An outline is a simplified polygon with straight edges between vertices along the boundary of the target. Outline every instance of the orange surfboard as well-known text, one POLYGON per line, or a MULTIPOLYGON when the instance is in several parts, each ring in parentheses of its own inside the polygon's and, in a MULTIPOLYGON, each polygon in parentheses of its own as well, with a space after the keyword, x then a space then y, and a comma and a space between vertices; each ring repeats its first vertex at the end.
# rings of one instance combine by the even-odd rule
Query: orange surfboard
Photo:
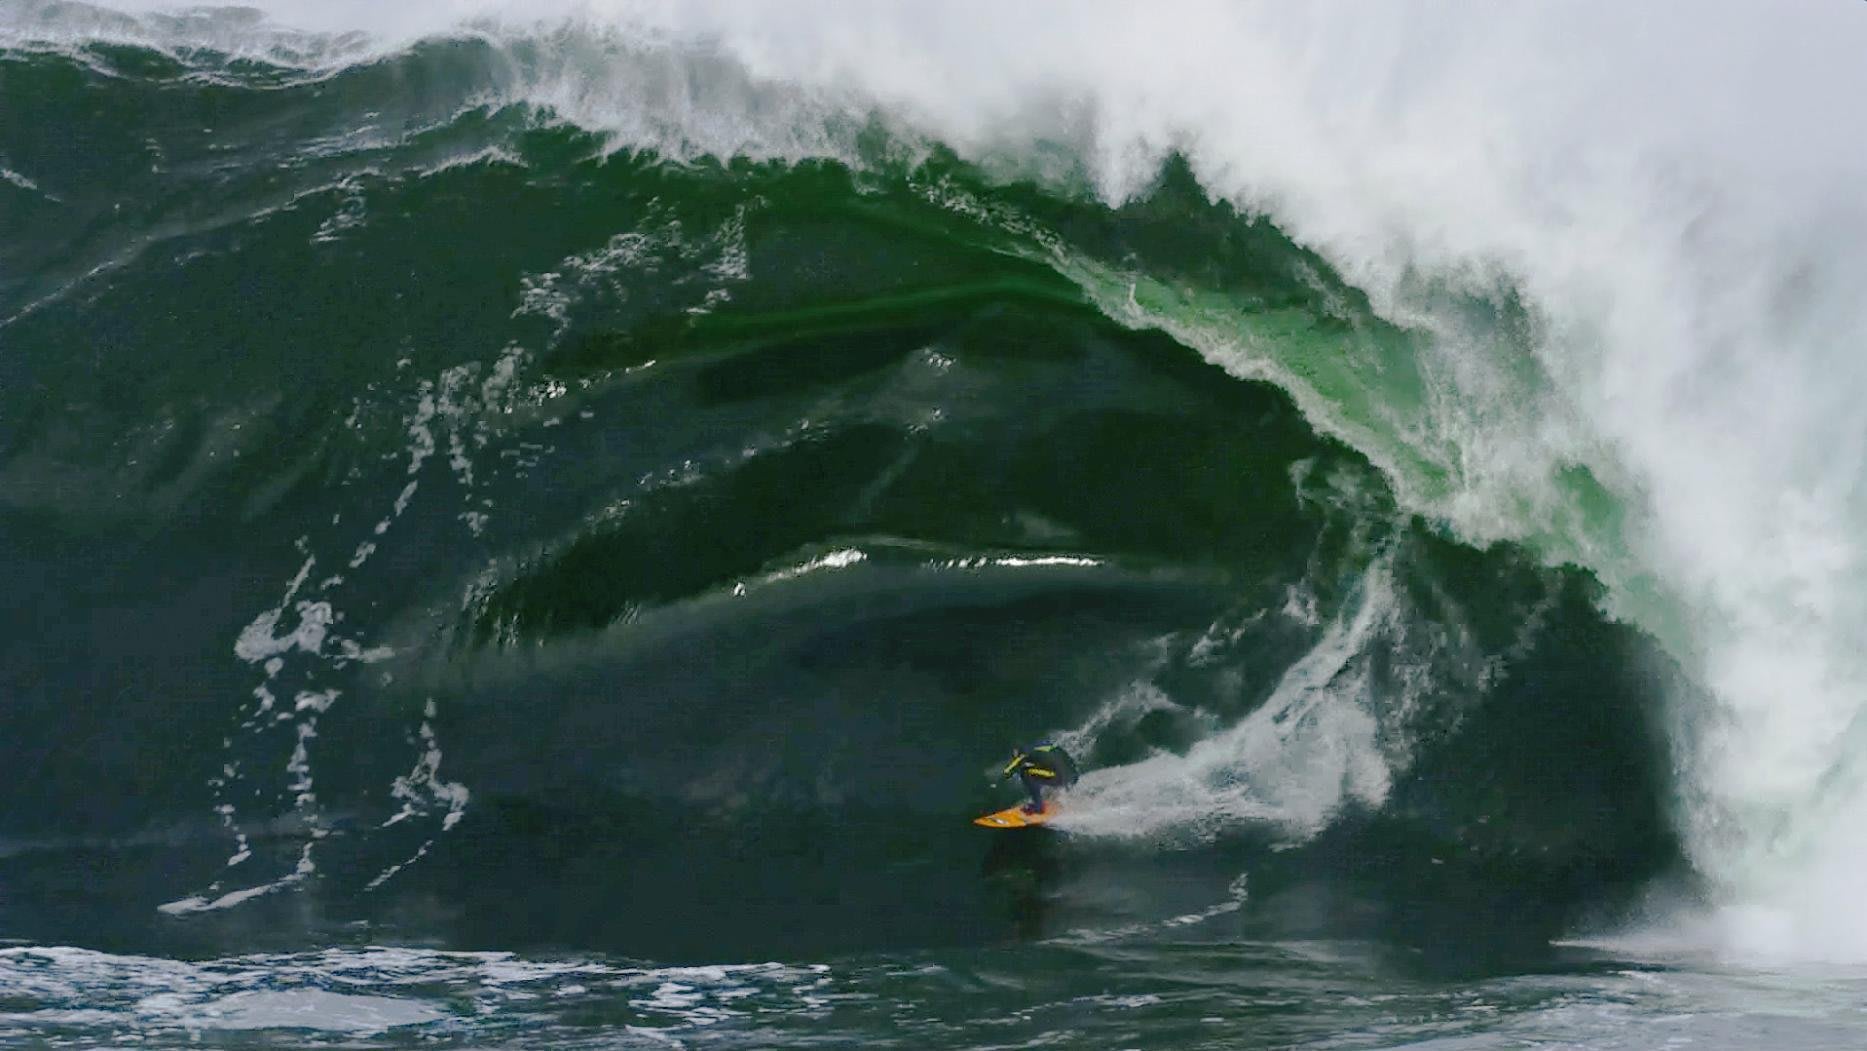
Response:
POLYGON ((984 827, 998 829, 1011 829, 1041 826, 1056 816, 1059 810, 1054 802, 1046 801, 1042 810, 1034 814, 1024 811, 1022 804, 975 818, 972 823, 984 827))

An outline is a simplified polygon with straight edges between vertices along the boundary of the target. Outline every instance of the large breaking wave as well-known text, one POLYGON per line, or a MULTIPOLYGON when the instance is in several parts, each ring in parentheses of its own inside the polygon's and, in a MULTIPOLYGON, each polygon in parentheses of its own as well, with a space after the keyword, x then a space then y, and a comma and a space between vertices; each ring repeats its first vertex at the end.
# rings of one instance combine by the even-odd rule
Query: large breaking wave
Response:
MULTIPOLYGON (((1678 823, 1697 869, 1712 887, 1719 940, 1733 948, 1794 956, 1867 955, 1867 930, 1838 921, 1867 852, 1867 755, 1856 729, 1867 701, 1867 664, 1855 636, 1867 625, 1867 156, 1848 111, 1867 87, 1858 4, 1663 4, 1634 11, 1607 2, 1536 11, 1423 4, 773 8, 757 4, 262 4, 263 11, 125 14, 54 2, 3 6, 0 45, 44 50, 113 42, 167 52, 203 78, 248 75, 256 61, 301 84, 413 52, 451 64, 464 56, 467 89, 405 91, 384 128, 347 137, 313 137, 274 206, 329 184, 315 155, 366 155, 384 144, 444 136, 461 115, 512 106, 604 136, 604 149, 678 161, 839 161, 857 171, 898 170, 946 151, 1008 185, 1031 179, 1058 197, 1093 196, 1113 208, 1149 194, 1182 169, 1216 206, 1267 219, 1346 281, 1315 275, 1315 294, 1338 297, 1339 327, 1309 328, 1269 311, 1223 266, 1197 266, 1163 248, 1099 242, 1094 233, 1027 206, 936 179, 919 192, 990 230, 993 250, 1040 263, 1073 281, 1108 315, 1131 327, 1161 329, 1236 375, 1270 380, 1288 392, 1316 429, 1350 444, 1384 472, 1405 508, 1471 542, 1519 541, 1550 561, 1590 569, 1605 586, 1605 608, 1651 632, 1704 689, 1682 692, 1671 712, 1678 823)), ((1277 790, 1214 790, 1268 759, 1250 720, 1085 784, 1085 794, 1139 825, 1207 820, 1234 808, 1311 827, 1340 797, 1325 792, 1264 809, 1277 790)), ((1315 691, 1348 688, 1331 668, 1320 688, 1298 666, 1266 714, 1306 712, 1320 777, 1347 795, 1379 800, 1397 763, 1362 707, 1333 705, 1315 691)), ((291 741, 307 741, 331 699, 291 665, 295 636, 262 629, 254 719, 292 691, 291 741)), ((508 396, 497 368, 427 392, 425 412, 404 430, 446 423, 456 465, 479 439, 465 419, 508 396)), ((1313 663, 1379 635, 1386 586, 1381 562, 1314 652, 1313 663)), ((86 259, 24 286, 31 304, 56 300, 122 260, 121 250, 86 259)), ((424 810, 454 814, 454 785, 417 762, 407 789, 424 810)), ((730 216, 707 242, 720 283, 731 281, 730 216)), ((60 189, 32 171, 3 170, 14 192, 55 195, 60 189)), ((584 261, 596 274, 641 258, 632 243, 584 261)), ((354 570, 407 496, 344 553, 354 570)))

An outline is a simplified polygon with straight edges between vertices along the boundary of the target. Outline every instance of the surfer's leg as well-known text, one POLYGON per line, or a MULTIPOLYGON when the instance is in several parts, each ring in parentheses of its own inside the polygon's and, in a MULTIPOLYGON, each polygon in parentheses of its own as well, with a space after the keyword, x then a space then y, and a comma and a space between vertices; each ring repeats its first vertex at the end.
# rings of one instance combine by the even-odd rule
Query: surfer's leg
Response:
POLYGON ((1020 771, 1019 776, 1022 784, 1030 799, 1024 808, 1029 813, 1039 813, 1043 807, 1042 782, 1027 771, 1020 771))

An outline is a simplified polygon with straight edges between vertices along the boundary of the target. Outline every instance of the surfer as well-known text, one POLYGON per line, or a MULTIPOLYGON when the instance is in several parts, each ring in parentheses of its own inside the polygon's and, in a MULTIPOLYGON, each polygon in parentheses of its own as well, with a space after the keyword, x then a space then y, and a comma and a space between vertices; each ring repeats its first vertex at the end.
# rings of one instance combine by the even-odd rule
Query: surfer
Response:
POLYGON ((1068 787, 1076 782, 1078 775, 1075 762, 1062 747, 1045 739, 1028 747, 1016 749, 1012 758, 1005 767, 1001 777, 1018 776, 1031 800, 1022 808, 1026 814, 1038 814, 1044 809, 1044 788, 1060 789, 1068 787))

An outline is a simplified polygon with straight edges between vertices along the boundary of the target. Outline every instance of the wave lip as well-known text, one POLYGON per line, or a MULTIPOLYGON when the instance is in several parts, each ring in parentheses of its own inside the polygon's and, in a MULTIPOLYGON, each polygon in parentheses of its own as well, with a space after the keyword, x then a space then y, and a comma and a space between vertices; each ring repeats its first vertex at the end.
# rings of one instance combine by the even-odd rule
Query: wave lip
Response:
POLYGON ((341 28, 338 22, 321 29, 296 28, 254 7, 135 4, 96 5, 65 0, 12 0, 0 5, 0 48, 24 51, 51 51, 80 55, 84 49, 98 45, 136 48, 156 52, 204 70, 242 62, 256 62, 275 68, 314 74, 327 73, 378 59, 405 49, 415 38, 383 36, 379 28, 341 28))

